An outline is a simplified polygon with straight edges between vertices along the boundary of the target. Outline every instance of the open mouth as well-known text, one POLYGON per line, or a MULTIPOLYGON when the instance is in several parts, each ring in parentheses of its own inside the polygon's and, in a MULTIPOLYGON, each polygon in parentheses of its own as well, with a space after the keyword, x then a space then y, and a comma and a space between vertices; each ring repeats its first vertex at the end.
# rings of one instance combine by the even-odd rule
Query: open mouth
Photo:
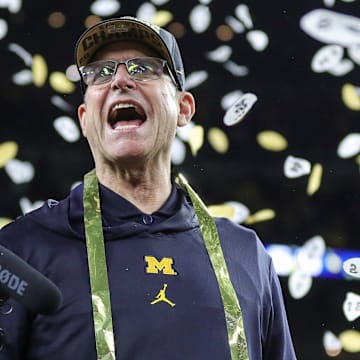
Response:
POLYGON ((130 103, 119 103, 114 105, 111 110, 109 116, 108 121, 112 129, 128 128, 140 126, 146 119, 145 113, 142 109, 135 105, 130 103))

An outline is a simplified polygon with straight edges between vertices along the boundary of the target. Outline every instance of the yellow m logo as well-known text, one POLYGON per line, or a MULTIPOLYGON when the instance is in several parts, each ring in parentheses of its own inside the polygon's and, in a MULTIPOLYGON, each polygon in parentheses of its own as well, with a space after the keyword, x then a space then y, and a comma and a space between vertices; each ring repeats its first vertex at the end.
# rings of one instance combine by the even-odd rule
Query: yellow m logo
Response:
POLYGON ((146 263, 147 263, 146 269, 146 273, 155 274, 161 272, 165 275, 177 275, 177 273, 174 269, 172 265, 173 265, 173 259, 171 258, 166 258, 168 257, 162 258, 159 262, 156 257, 150 256, 145 256, 144 258, 146 263))

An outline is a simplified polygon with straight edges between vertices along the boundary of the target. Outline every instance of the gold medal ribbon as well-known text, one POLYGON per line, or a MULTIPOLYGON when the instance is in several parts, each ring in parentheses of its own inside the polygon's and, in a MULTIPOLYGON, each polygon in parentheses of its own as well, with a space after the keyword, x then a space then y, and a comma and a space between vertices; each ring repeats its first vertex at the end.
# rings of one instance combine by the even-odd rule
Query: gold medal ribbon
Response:
POLYGON ((115 350, 113 329, 110 298, 105 251, 103 234, 99 193, 97 177, 94 169, 84 176, 84 192, 83 196, 84 208, 84 218, 86 241, 91 290, 92 296, 93 317, 96 343, 97 357, 98 360, 115 360, 115 350))
MULTIPOLYGON (((100 201, 97 177, 94 169, 84 176, 84 216, 86 240, 91 288, 95 335, 98 360, 115 360, 115 350, 110 299, 104 241, 102 227, 100 201)), ((224 308, 230 351, 232 360, 249 360, 241 309, 237 296, 231 281, 223 254, 215 222, 203 202, 187 182, 185 178, 180 174, 176 180, 188 192, 194 207, 208 254, 216 276, 224 308)))
POLYGON ((206 206, 181 174, 178 174, 177 182, 185 188, 190 197, 196 213, 199 222, 200 228, 209 257, 217 279, 224 308, 226 324, 227 326, 228 338, 232 360, 249 360, 248 356, 247 345, 243 323, 241 308, 234 288, 231 282, 224 256, 222 250, 216 225, 206 206))

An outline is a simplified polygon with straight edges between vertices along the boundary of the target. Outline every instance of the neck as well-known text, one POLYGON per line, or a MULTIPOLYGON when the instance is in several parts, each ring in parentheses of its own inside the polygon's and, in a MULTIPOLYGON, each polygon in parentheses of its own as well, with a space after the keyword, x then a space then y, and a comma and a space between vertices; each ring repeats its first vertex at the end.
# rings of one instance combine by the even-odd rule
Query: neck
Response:
POLYGON ((170 195, 171 189, 170 169, 166 171, 162 171, 143 169, 120 169, 118 168, 110 170, 100 169, 96 168, 96 173, 100 183, 123 197, 129 201, 141 211, 145 213, 150 214, 158 210, 163 205, 170 195))

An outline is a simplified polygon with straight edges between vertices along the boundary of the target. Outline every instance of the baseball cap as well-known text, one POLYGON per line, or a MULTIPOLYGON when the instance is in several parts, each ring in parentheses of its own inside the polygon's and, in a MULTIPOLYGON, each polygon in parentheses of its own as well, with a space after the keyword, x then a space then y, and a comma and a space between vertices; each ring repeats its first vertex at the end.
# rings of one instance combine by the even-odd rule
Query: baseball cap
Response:
POLYGON ((92 59, 97 51, 104 46, 113 42, 126 41, 133 41, 145 44, 152 49, 167 61, 170 70, 176 81, 179 90, 183 91, 185 84, 185 75, 180 50, 174 36, 168 31, 155 25, 140 19, 128 16, 104 20, 90 27, 82 33, 76 44, 75 51, 75 61, 78 69, 82 66, 87 65, 92 59))

